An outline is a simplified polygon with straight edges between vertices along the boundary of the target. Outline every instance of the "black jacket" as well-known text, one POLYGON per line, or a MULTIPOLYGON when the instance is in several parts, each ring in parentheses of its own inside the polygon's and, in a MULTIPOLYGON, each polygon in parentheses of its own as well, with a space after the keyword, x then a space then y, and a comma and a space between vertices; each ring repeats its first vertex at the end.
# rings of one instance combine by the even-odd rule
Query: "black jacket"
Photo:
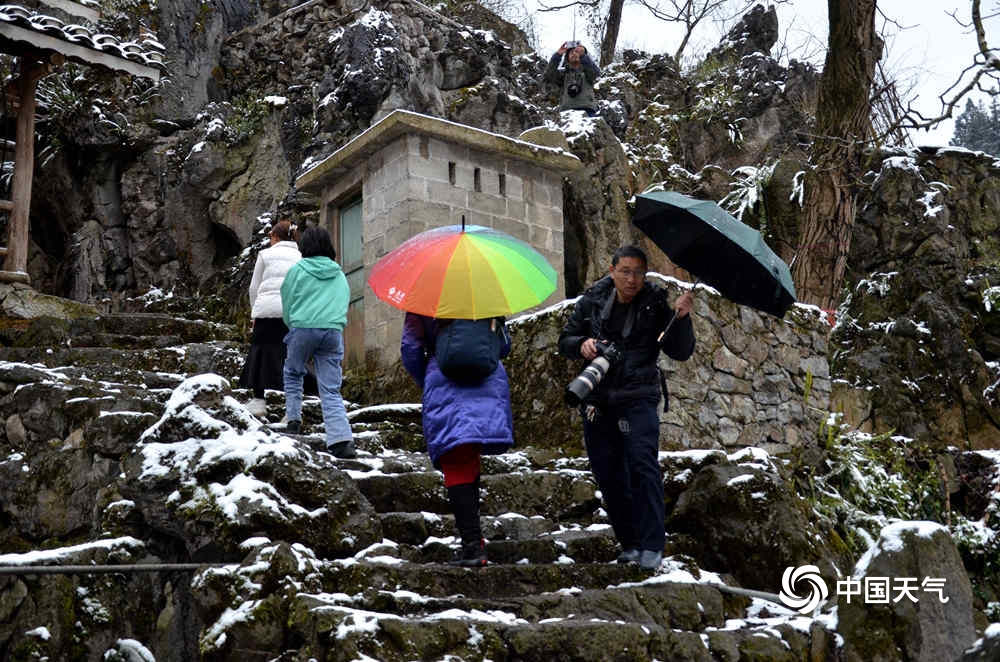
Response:
MULTIPOLYGON (((611 366, 604 378, 586 399, 589 403, 614 406, 623 402, 638 400, 657 401, 660 395, 661 380, 657 364, 658 355, 661 350, 671 358, 682 361, 688 359, 693 353, 695 341, 690 315, 676 321, 661 343, 657 339, 675 314, 667 300, 667 292, 659 286, 647 281, 631 303, 629 317, 624 329, 621 349, 624 357, 616 364, 611 366)), ((559 337, 559 352, 569 358, 582 358, 580 347, 587 338, 605 339, 603 329, 611 313, 615 290, 611 276, 606 276, 591 286, 577 301, 574 312, 559 337)), ((663 397, 667 398, 664 382, 663 397)))

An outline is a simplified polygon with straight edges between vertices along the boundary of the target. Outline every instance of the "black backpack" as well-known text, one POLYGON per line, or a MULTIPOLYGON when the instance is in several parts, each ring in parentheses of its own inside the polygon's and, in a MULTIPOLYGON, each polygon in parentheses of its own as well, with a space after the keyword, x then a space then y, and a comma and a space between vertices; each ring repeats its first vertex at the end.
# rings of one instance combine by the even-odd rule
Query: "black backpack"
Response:
POLYGON ((482 382, 496 370, 499 362, 506 332, 503 320, 499 318, 477 320, 457 319, 439 319, 434 351, 439 368, 444 375, 459 384, 470 385, 482 382))

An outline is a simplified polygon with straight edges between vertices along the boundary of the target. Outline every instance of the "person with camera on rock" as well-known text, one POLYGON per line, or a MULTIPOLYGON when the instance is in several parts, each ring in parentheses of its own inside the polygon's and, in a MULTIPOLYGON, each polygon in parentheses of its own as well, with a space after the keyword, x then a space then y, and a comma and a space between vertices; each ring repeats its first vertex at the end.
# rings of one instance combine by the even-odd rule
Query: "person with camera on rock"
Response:
POLYGON ((545 80, 551 84, 560 86, 562 91, 558 110, 583 110, 590 116, 595 116, 596 110, 593 86, 600 74, 600 70, 590 57, 583 45, 575 41, 563 43, 551 57, 545 72, 545 80))
POLYGON ((660 350, 674 360, 687 360, 694 352, 695 340, 690 314, 694 300, 690 291, 677 298, 672 310, 665 289, 645 280, 647 257, 637 246, 623 246, 614 252, 608 274, 588 288, 576 303, 573 313, 558 340, 560 354, 592 363, 567 389, 567 401, 579 402, 588 457, 617 541, 622 548, 618 563, 637 563, 645 570, 654 571, 661 565, 665 539, 665 507, 662 479, 658 460, 659 442, 659 420, 657 409, 661 391, 667 408, 666 384, 656 364, 660 350), (593 361, 602 355, 605 361, 593 361))

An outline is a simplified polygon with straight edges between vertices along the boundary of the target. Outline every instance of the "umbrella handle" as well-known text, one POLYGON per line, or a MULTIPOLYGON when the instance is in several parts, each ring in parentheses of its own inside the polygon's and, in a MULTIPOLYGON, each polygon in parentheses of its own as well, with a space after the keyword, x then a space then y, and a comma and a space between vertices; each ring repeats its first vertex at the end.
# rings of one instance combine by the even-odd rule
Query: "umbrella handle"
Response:
MULTIPOLYGON (((677 318, 676 310, 670 321, 666 327, 661 333, 658 337, 657 342, 661 343, 666 336, 673 324, 677 318)), ((694 282, 690 291, 693 294, 700 279, 696 279, 694 282)))

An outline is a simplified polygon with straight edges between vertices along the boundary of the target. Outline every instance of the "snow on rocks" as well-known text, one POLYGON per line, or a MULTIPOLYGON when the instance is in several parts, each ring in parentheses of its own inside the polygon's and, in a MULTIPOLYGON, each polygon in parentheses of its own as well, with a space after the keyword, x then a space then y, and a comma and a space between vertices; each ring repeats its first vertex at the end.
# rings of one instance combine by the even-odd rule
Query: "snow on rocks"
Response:
POLYGON ((274 531, 295 532, 294 538, 326 554, 340 555, 373 538, 378 527, 370 507, 351 478, 334 468, 329 455, 312 453, 306 445, 266 429, 228 392, 228 382, 217 375, 199 375, 185 380, 171 395, 161 419, 143 433, 138 444, 125 460, 126 481, 121 491, 135 501, 145 518, 174 536, 185 530, 190 551, 224 557, 236 553, 243 540, 260 527, 274 531))

